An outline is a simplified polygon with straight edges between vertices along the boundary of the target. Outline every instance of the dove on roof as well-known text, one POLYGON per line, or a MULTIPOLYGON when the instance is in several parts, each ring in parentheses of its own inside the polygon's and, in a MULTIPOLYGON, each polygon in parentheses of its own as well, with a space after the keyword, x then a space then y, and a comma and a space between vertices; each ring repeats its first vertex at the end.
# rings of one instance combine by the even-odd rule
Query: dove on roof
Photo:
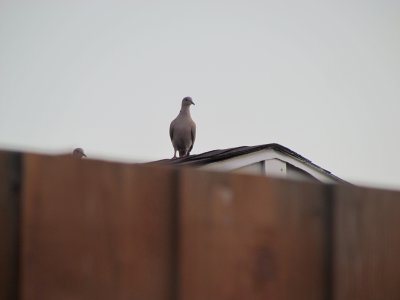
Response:
POLYGON ((174 154, 173 158, 176 158, 176 152, 178 151, 180 157, 190 156, 189 155, 193 147, 196 135, 196 123, 192 120, 190 112, 190 105, 195 105, 191 97, 184 97, 181 104, 181 109, 177 117, 171 122, 169 131, 171 140, 174 150, 174 154))

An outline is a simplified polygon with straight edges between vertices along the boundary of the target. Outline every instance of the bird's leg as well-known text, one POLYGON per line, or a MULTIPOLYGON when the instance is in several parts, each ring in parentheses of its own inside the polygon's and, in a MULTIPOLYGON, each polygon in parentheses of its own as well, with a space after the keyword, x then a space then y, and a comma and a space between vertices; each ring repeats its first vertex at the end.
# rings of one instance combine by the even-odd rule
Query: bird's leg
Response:
POLYGON ((174 149, 174 155, 172 159, 176 159, 176 149, 174 149))

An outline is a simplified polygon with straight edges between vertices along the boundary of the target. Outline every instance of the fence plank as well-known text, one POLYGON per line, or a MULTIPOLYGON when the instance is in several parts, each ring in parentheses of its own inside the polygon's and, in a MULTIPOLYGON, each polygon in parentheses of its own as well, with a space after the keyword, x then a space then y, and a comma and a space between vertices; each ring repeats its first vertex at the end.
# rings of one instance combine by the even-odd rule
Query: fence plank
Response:
POLYGON ((326 186, 282 181, 253 176, 199 172, 194 170, 186 170, 183 174, 181 190, 180 276, 180 299, 202 300, 249 299, 305 299, 309 300, 320 299, 327 299, 326 292, 329 276, 329 259, 326 255, 329 242, 325 231, 328 226, 326 221, 329 210, 328 201, 324 201, 326 194, 326 186))
POLYGON ((27 155, 24 159, 23 225, 22 236, 23 241, 22 258, 22 300, 105 299, 170 299, 174 297, 174 240, 175 174, 172 170, 158 167, 136 166, 85 160, 78 160, 68 157, 50 157, 34 155, 27 155))
POLYGON ((386 191, 342 186, 337 188, 335 199, 335 246, 334 281, 335 299, 345 300, 392 299, 400 299, 400 260, 398 259, 400 251, 400 192, 386 191))
POLYGON ((19 239, 19 214, 20 192, 19 188, 20 176, 20 170, 19 166, 20 156, 18 153, 4 152, 0 152, 0 299, 17 299, 18 295, 18 260, 19 251, 18 247, 19 239))

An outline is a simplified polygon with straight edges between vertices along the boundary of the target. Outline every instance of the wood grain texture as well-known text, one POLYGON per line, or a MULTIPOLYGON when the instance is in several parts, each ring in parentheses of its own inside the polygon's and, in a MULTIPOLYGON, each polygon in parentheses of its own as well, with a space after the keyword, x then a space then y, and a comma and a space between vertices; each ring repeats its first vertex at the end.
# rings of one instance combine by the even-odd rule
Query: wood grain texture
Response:
POLYGON ((353 187, 338 186, 336 190, 335 203, 334 266, 335 273, 334 282, 335 299, 340 300, 370 300, 380 299, 391 300, 400 299, 400 215, 400 192, 387 191, 353 187))
POLYGON ((74 159, 70 157, 50 157, 34 155, 26 155, 24 159, 24 169, 22 243, 22 300, 111 299, 172 299, 174 295, 174 240, 175 182, 175 174, 172 170, 156 167, 131 165, 74 159))
POLYGON ((288 299, 307 300, 326 299, 326 282, 328 269, 326 253, 327 241, 325 234, 327 209, 326 191, 324 186, 294 182, 287 182, 261 177, 241 175, 200 172, 195 170, 186 170, 182 176, 181 190, 180 257, 180 299, 202 300, 269 299, 279 300, 288 299))
POLYGON ((20 196, 20 190, 19 186, 20 180, 20 156, 18 153, 4 152, 0 152, 0 299, 18 299, 18 288, 19 240, 19 226, 20 218, 19 214, 20 196))

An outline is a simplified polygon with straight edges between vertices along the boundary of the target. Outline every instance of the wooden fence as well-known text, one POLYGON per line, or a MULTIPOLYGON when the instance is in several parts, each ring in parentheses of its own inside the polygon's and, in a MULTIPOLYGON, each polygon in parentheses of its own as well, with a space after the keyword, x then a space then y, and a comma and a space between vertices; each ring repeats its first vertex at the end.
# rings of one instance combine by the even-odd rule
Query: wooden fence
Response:
POLYGON ((43 300, 92 299, 189 300, 283 299, 310 300, 363 299, 400 299, 400 193, 349 186, 335 186, 296 182, 246 175, 206 172, 187 168, 177 169, 159 166, 122 164, 88 160, 2 152, 0 156, 0 299, 43 300))

